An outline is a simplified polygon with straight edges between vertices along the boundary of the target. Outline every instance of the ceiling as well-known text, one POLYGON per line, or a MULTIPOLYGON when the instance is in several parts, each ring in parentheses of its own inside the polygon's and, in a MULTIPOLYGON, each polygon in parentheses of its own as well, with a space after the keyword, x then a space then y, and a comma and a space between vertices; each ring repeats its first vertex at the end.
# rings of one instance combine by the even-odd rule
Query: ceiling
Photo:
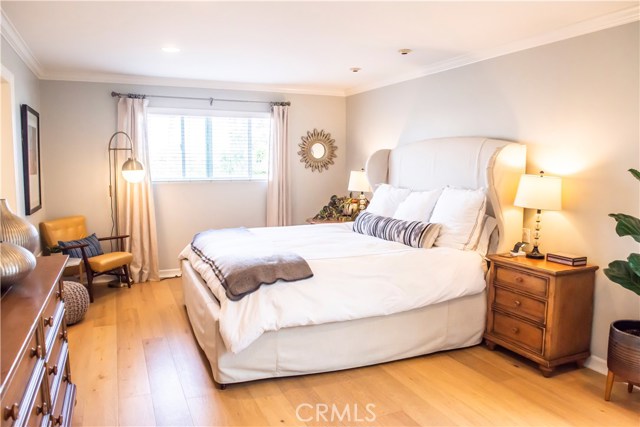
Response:
POLYGON ((228 88, 339 95, 347 95, 543 44, 638 20, 638 1, 499 2, 367 1, 341 2, 319 1, 258 2, 112 1, 33 2, 2 0, 2 33, 40 79, 160 84, 182 86, 228 88), (180 53, 165 53, 160 48, 170 45, 180 47, 180 53), (408 47, 414 51, 404 56, 397 52, 408 47), (362 68, 358 73, 350 72, 351 67, 362 68))

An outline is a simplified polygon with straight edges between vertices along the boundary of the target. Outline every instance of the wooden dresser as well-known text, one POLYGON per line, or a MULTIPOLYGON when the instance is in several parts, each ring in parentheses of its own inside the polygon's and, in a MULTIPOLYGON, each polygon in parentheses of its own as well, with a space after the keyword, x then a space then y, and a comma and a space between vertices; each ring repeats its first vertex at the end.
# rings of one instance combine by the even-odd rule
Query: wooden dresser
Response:
POLYGON ((555 367, 570 362, 577 362, 580 367, 590 355, 594 286, 596 266, 572 267, 550 262, 519 257, 510 258, 497 255, 490 255, 491 265, 490 277, 488 285, 488 303, 487 326, 484 338, 489 348, 493 349, 498 344, 536 362, 544 376, 550 376, 555 367))
POLYGON ((75 402, 76 386, 72 383, 69 361, 66 326, 64 318, 64 298, 60 278, 68 256, 37 257, 37 266, 21 284, 12 286, 1 298, 1 405, 2 411, 1 426, 71 426, 71 416, 75 402))

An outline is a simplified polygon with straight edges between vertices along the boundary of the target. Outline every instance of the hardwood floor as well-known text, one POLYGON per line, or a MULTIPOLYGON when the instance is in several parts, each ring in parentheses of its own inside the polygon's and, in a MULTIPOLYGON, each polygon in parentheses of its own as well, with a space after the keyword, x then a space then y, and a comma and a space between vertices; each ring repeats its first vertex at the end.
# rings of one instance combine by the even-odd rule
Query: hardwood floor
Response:
POLYGON ((605 377, 588 369, 563 369, 550 379, 543 378, 534 365, 505 351, 491 351, 479 346, 370 367, 317 375, 261 381, 230 386, 224 391, 215 390, 207 361, 193 337, 183 304, 180 278, 160 282, 137 284, 130 289, 112 289, 102 285, 95 288, 95 300, 83 321, 69 328, 70 351, 73 376, 78 388, 78 397, 72 425, 98 426, 197 425, 217 426, 230 425, 250 426, 283 425, 378 426, 527 425, 562 426, 567 425, 640 426, 640 391, 637 387, 631 395, 627 393, 626 384, 615 383, 610 403, 603 400, 605 377))

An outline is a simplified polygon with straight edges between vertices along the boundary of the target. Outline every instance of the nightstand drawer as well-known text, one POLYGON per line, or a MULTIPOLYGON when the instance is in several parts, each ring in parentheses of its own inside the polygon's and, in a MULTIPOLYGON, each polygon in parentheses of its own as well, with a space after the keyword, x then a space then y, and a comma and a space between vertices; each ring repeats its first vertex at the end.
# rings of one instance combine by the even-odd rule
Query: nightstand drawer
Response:
POLYGON ((545 297, 547 296, 548 280, 542 277, 535 276, 524 273, 523 272, 498 266, 496 269, 496 279, 497 281, 523 291, 539 296, 545 297))
POLYGON ((494 313, 493 330, 492 332, 539 354, 543 354, 543 346, 544 328, 533 326, 523 321, 495 312, 494 313))
POLYGON ((508 312, 516 314, 544 325, 546 316, 546 303, 542 301, 519 294, 510 291, 496 286, 495 289, 495 295, 494 306, 508 312))

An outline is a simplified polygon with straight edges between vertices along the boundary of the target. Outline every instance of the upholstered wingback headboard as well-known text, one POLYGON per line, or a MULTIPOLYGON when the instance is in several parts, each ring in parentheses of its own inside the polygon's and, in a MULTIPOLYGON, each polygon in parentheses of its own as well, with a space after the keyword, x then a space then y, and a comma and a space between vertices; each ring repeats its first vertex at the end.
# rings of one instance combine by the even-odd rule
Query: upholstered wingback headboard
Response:
POLYGON ((400 145, 393 149, 379 150, 371 155, 366 164, 366 173, 373 188, 382 183, 388 183, 394 186, 420 191, 435 189, 449 186, 473 189, 485 188, 487 195, 487 214, 494 216, 497 220, 499 233, 498 252, 505 252, 512 245, 521 239, 523 220, 522 208, 512 206, 520 176, 525 171, 526 149, 524 145, 508 141, 476 137, 452 137, 427 140, 400 145))

